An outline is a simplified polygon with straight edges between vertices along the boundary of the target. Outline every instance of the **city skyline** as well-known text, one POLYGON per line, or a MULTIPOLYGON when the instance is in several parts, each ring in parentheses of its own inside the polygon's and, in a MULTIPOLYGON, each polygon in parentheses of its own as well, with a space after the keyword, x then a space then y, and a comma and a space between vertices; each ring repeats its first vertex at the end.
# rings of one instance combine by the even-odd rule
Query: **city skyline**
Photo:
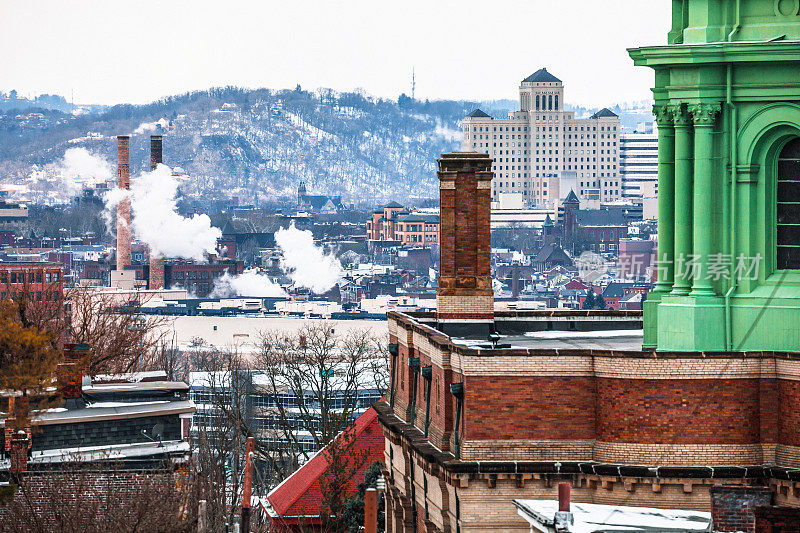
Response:
POLYGON ((412 68, 416 75, 416 96, 421 99, 491 100, 517 97, 513 89, 521 79, 544 66, 571 86, 568 103, 595 107, 650 98, 653 73, 631 66, 625 49, 629 47, 666 43, 669 4, 618 0, 602 5, 585 1, 570 12, 569 26, 551 23, 563 18, 563 6, 539 1, 526 3, 497 1, 489 12, 478 3, 439 2, 431 6, 416 1, 395 9, 377 9, 363 0, 352 1, 345 6, 314 2, 298 4, 253 3, 242 0, 230 3, 224 12, 211 2, 138 3, 135 10, 100 2, 62 3, 47 1, 32 6, 0 1, 0 46, 16 52, 0 58, 1 91, 17 90, 20 95, 59 94, 82 104, 146 103, 166 96, 217 86, 293 88, 299 83, 304 89, 331 88, 338 91, 361 89, 372 95, 394 99, 404 92, 410 95, 412 68))

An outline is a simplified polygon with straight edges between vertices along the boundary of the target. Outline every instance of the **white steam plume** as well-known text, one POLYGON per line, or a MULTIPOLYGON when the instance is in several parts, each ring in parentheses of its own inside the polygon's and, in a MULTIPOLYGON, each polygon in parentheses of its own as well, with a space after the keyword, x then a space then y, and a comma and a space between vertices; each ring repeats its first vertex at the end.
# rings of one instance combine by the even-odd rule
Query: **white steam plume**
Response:
POLYGON ((102 157, 90 152, 84 148, 70 148, 65 151, 63 158, 56 164, 56 168, 61 178, 60 182, 66 194, 71 198, 79 194, 84 186, 93 187, 112 178, 116 174, 107 160, 102 157))
POLYGON ((106 226, 107 232, 112 235, 116 235, 115 214, 115 210, 123 199, 130 197, 130 191, 129 191, 115 187, 103 194, 103 200, 105 207, 102 213, 102 217, 106 226))
POLYGON ((247 270, 239 275, 231 275, 227 272, 215 281, 213 291, 210 297, 226 297, 239 296, 262 297, 278 297, 286 295, 285 291, 268 277, 259 273, 255 270, 247 270))
POLYGON ((204 214, 196 214, 191 217, 184 217, 178 213, 175 197, 177 192, 177 182, 168 166, 161 164, 151 172, 146 172, 132 179, 130 192, 117 189, 110 191, 104 197, 106 208, 106 221, 108 226, 114 209, 125 196, 130 195, 132 211, 132 227, 135 237, 149 245, 152 253, 169 258, 181 258, 205 261, 205 253, 216 254, 216 243, 222 232, 212 225, 209 217, 204 214))
POLYGON ((297 287, 305 287, 318 294, 328 291, 338 282, 342 275, 341 262, 332 254, 325 254, 322 249, 314 244, 312 232, 297 229, 293 222, 288 229, 280 229, 275 234, 275 239, 283 254, 282 266, 297 287))

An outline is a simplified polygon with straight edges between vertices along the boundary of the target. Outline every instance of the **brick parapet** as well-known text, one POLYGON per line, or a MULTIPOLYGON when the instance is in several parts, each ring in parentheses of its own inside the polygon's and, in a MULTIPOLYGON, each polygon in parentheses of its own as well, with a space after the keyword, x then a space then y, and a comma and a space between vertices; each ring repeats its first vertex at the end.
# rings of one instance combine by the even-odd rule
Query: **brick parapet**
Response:
POLYGON ((524 439, 490 440, 474 440, 466 439, 461 443, 460 456, 465 461, 479 461, 489 456, 494 460, 503 461, 593 461, 594 440, 528 440, 524 439))

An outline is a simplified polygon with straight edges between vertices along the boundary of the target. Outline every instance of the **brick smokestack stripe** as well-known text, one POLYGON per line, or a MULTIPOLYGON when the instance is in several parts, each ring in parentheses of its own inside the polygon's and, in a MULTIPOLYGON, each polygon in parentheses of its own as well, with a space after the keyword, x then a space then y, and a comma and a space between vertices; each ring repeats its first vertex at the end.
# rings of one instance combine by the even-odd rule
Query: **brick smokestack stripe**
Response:
MULTIPOLYGON (((117 205, 117 270, 125 270, 131 263, 131 206, 129 198, 125 198, 117 205)), ((130 190, 129 145, 129 136, 117 136, 118 152, 118 169, 117 184, 118 188, 125 190, 130 190)))
POLYGON ((494 315, 494 306, 490 264, 490 188, 492 177, 492 160, 487 154, 467 152, 444 153, 439 161, 440 203, 440 272, 437 293, 437 317, 440 321, 453 320, 492 320, 494 315))
MULTIPOLYGON (((151 250, 149 261, 149 288, 151 290, 164 288, 164 260, 162 256, 156 254, 151 250)), ((162 163, 162 136, 158 135, 153 135, 150 139, 151 171, 156 169, 157 165, 162 163)))

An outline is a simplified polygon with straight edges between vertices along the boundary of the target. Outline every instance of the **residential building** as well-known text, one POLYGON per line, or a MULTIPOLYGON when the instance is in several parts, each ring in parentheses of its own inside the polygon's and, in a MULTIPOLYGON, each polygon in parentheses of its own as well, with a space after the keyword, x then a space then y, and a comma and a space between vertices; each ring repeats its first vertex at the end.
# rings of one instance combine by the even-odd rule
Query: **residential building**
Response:
MULTIPOLYGON (((81 362, 90 346, 86 344, 66 344, 64 361, 58 365, 54 382, 58 389, 60 405, 27 413, 37 398, 9 395, 7 390, 0 397, 3 406, 0 421, 4 437, 0 441, 0 485, 17 484, 22 477, 26 482, 26 491, 7 491, 7 499, 0 508, 0 522, 12 522, 19 518, 13 515, 11 501, 18 497, 28 507, 43 511, 36 529, 55 531, 63 528, 63 517, 52 517, 44 511, 53 509, 52 495, 57 493, 68 501, 95 503, 99 495, 113 490, 116 498, 126 498, 143 483, 166 488, 165 494, 172 493, 191 457, 188 435, 189 421, 195 406, 186 398, 188 387, 185 383, 169 381, 163 371, 97 376, 82 375, 81 362), (60 484, 55 492, 53 484, 60 484)), ((116 500, 111 505, 124 505, 131 502, 116 500)))
POLYGON ((396 202, 391 202, 373 212, 371 218, 366 224, 367 232, 367 238, 372 241, 396 241, 402 245, 421 245, 427 247, 432 247, 438 245, 439 239, 439 214, 420 212, 411 212, 403 206, 396 202))
POLYGON ((576 118, 574 112, 564 111, 564 86, 561 80, 543 68, 521 81, 519 89, 520 109, 510 113, 506 119, 495 119, 478 108, 463 119, 462 151, 489 154, 493 160, 492 170, 496 178, 491 184, 491 198, 496 201, 501 193, 521 193, 527 205, 545 205, 556 206, 572 188, 585 201, 611 201, 623 197, 620 170, 620 139, 621 127, 619 117, 608 109, 604 109, 587 118, 576 118))
POLYGON ((28 209, 27 205, 23 204, 10 203, 2 200, 0 200, 0 223, 9 222, 16 222, 27 221, 28 217, 28 209))
POLYGON ((258 499, 258 506, 269 519, 275 533, 313 532, 324 531, 321 514, 325 507, 325 496, 323 491, 329 478, 341 479, 345 476, 340 472, 332 472, 330 468, 346 468, 348 473, 354 471, 353 475, 347 482, 345 493, 346 497, 351 497, 357 492, 359 483, 363 482, 364 476, 369 467, 376 462, 383 462, 384 440, 383 433, 374 410, 370 409, 359 416, 353 424, 353 431, 347 436, 340 435, 337 439, 349 438, 351 444, 340 445, 341 448, 348 447, 348 456, 344 458, 335 457, 338 465, 331 466, 332 457, 324 450, 316 454, 283 482, 270 491, 266 497, 258 499), (361 466, 356 468, 347 461, 359 461, 361 466))
POLYGON ((422 245, 428 247, 438 245, 439 237, 439 218, 438 214, 427 214, 414 212, 398 219, 397 223, 396 238, 401 244, 408 245, 422 245))

